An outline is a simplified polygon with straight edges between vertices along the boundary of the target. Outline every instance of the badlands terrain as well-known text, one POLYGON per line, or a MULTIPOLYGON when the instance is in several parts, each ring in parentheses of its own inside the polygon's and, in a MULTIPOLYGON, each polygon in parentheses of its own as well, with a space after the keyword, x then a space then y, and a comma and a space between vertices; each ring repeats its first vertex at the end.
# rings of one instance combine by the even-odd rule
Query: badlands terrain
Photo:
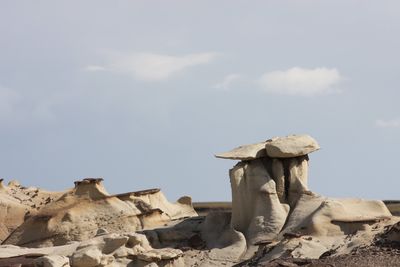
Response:
POLYGON ((60 192, 50 192, 34 187, 24 187, 16 181, 0 182, 0 266, 86 267, 107 266, 155 267, 160 266, 384 266, 400 266, 400 211, 398 202, 360 199, 336 199, 324 197, 308 189, 308 155, 320 148, 317 142, 309 135, 293 135, 285 137, 276 137, 256 144, 244 145, 225 153, 217 154, 217 158, 239 161, 229 171, 232 194, 232 203, 192 203, 191 197, 183 196, 174 203, 169 202, 159 189, 154 189, 110 195, 103 186, 101 178, 87 178, 75 182, 73 188, 60 192))

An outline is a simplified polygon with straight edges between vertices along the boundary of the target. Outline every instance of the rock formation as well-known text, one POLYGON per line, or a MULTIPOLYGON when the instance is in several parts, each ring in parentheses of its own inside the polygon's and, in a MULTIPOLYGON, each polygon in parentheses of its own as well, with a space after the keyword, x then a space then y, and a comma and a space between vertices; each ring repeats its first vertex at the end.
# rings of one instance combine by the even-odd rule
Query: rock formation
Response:
MULTIPOLYGON (((310 191, 307 186, 309 154, 319 149, 317 142, 308 135, 279 137, 256 144, 241 146, 216 157, 241 161, 229 171, 232 193, 232 207, 230 211, 227 205, 217 205, 217 210, 206 213, 204 205, 200 205, 203 216, 198 216, 193 207, 190 197, 182 197, 175 203, 169 203, 159 189, 154 189, 111 195, 103 187, 101 178, 88 178, 75 182, 74 188, 61 193, 53 193, 33 188, 24 188, 14 181, 7 186, 0 184, 0 233, 4 239, 0 249, 0 267, 21 264, 25 266, 81 267, 102 266, 112 267, 127 266, 133 267, 228 266, 263 266, 284 259, 320 259, 349 254, 362 248, 396 245, 400 255, 400 217, 393 216, 382 201, 355 199, 336 199, 324 197, 310 191)), ((283 266, 298 266, 291 263, 281 262, 283 266)), ((389 205, 397 205, 395 200, 389 205)))
POLYGON ((273 138, 261 143, 243 146, 228 152, 216 155, 216 157, 228 159, 238 159, 242 161, 229 171, 232 191, 232 224, 233 228, 245 234, 250 245, 275 240, 286 222, 290 209, 293 209, 300 197, 307 191, 308 167, 308 153, 318 150, 319 146, 315 140, 307 135, 298 136, 294 135, 282 138, 273 138))
POLYGON ((58 198, 62 193, 45 191, 34 187, 27 188, 22 186, 16 181, 10 181, 7 187, 3 183, 3 179, 0 179, 0 242, 4 240, 8 235, 24 222, 26 218, 34 214, 43 207, 58 198))
POLYGON ((100 228, 111 233, 125 233, 163 225, 174 219, 196 215, 191 205, 191 199, 187 197, 182 198, 175 204, 169 203, 159 189, 154 189, 117 195, 109 195, 102 184, 102 179, 88 178, 75 182, 75 187, 64 194, 58 199, 47 205, 29 218, 10 234, 3 243, 29 247, 37 247, 63 245, 70 241, 82 241, 94 237, 100 228))
POLYGON ((241 146, 228 152, 215 155, 219 158, 242 160, 229 171, 232 191, 232 228, 244 234, 247 242, 247 251, 245 258, 251 257, 253 252, 262 247, 268 246, 269 252, 262 256, 266 259, 271 259, 285 255, 301 257, 319 257, 334 246, 344 241, 344 237, 366 229, 373 224, 384 222, 390 224, 393 219, 391 214, 382 201, 370 201, 358 199, 332 199, 323 197, 309 191, 307 186, 308 174, 308 154, 321 148, 314 139, 306 135, 292 135, 287 137, 278 137, 256 144, 241 146), (305 237, 307 242, 300 238, 305 237))

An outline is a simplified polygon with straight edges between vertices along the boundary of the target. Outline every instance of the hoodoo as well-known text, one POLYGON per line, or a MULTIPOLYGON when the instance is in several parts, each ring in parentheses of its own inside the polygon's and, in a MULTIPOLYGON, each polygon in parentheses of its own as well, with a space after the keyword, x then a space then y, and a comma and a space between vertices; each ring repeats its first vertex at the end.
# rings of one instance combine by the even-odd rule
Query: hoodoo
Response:
POLYGON ((305 135, 291 135, 286 137, 275 137, 264 142, 248 145, 244 145, 227 152, 215 155, 219 158, 241 160, 229 171, 232 193, 232 214, 231 225, 233 229, 243 233, 246 238, 248 251, 246 255, 251 256, 248 252, 253 251, 258 245, 270 246, 269 252, 264 257, 272 259, 288 253, 292 256, 318 257, 342 241, 342 237, 364 229, 374 223, 391 219, 391 214, 382 201, 370 201, 358 199, 348 199, 342 200, 323 197, 309 191, 307 183, 308 179, 309 154, 321 148, 312 137, 305 135), (301 239, 302 236, 308 236, 308 239, 301 239))
POLYGON ((285 223, 290 210, 294 208, 299 199, 308 189, 307 185, 308 175, 308 154, 319 149, 318 143, 308 135, 293 135, 286 137, 276 137, 261 143, 241 146, 228 152, 215 155, 219 158, 242 160, 229 171, 232 191, 232 226, 237 230, 245 234, 247 241, 253 244, 275 240, 285 223))

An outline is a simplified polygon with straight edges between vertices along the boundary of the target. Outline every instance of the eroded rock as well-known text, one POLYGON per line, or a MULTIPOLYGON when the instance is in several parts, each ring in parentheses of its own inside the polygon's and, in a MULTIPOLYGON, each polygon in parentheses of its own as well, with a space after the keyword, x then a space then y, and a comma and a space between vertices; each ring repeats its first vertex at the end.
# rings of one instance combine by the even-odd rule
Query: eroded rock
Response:
POLYGON ((267 240, 274 240, 281 230, 286 220, 289 209, 287 205, 280 202, 276 189, 276 183, 271 177, 266 168, 262 159, 258 159, 249 162, 237 164, 234 168, 230 170, 231 185, 232 191, 232 227, 236 230, 244 233, 250 245, 267 240))
POLYGON ((265 145, 266 153, 269 157, 274 158, 289 158, 303 156, 320 149, 320 147, 317 142, 313 138, 308 135, 290 135, 286 137, 277 137, 267 140, 265 145))
POLYGON ((43 256, 38 258, 34 260, 34 266, 37 267, 70 267, 70 265, 69 258, 64 256, 56 255, 46 255, 48 256, 43 256))
POLYGON ((266 156, 266 152, 265 148, 266 142, 263 142, 259 143, 240 146, 228 152, 216 154, 215 156, 218 158, 228 159, 239 160, 251 160, 259 158, 264 157, 266 156))
POLYGON ((116 195, 108 195, 102 184, 102 179, 94 178, 87 178, 83 180, 75 182, 75 188, 66 193, 57 200, 52 202, 41 209, 37 214, 30 217, 21 225, 5 240, 3 244, 11 244, 30 247, 37 247, 59 245, 63 245, 70 241, 81 241, 90 239, 96 236, 99 229, 111 233, 117 233, 134 232, 140 230, 152 228, 163 225, 175 219, 197 215, 190 202, 187 198, 175 204, 169 203, 159 189, 149 190, 116 195))

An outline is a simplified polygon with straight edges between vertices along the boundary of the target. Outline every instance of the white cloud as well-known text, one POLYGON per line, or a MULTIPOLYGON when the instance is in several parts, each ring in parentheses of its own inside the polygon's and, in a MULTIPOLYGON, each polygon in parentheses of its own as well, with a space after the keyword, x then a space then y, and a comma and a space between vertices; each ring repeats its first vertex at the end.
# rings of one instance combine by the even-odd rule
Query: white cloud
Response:
POLYGON ((146 81, 160 81, 165 80, 181 72, 190 67, 208 63, 215 59, 218 54, 210 52, 208 53, 198 53, 181 56, 175 56, 151 53, 137 53, 113 56, 109 65, 104 66, 94 65, 88 65, 85 69, 89 71, 109 71, 133 75, 136 79, 146 81))
POLYGON ((292 95, 313 95, 332 91, 334 86, 342 80, 341 76, 337 69, 321 68, 308 69, 304 68, 295 67, 284 71, 274 71, 266 73, 259 79, 259 83, 265 91, 273 93, 292 95))
POLYGON ((214 85, 213 88, 226 90, 230 89, 230 88, 232 85, 240 80, 242 76, 239 74, 229 74, 228 76, 227 74, 221 82, 214 85))
POLYGON ((375 121, 375 126, 381 128, 400 128, 400 119, 386 120, 382 120, 380 119, 375 121))

